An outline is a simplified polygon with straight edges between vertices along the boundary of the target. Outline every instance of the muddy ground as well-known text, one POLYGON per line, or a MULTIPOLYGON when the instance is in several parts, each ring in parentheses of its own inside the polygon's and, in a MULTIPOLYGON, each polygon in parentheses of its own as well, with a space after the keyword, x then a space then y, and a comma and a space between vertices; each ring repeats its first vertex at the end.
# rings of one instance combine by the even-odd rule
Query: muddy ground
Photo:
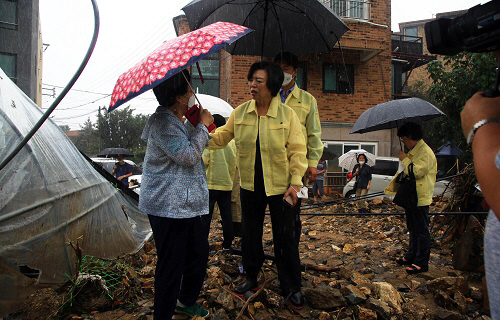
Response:
MULTIPOLYGON (((429 272, 408 276, 404 268, 394 263, 394 258, 402 255, 408 244, 408 237, 403 216, 387 215, 402 210, 388 201, 375 200, 369 202, 370 211, 375 214, 359 218, 353 216, 303 216, 303 232, 300 245, 301 262, 304 266, 302 281, 306 302, 305 307, 299 311, 292 309, 284 297, 280 296, 275 265, 267 259, 258 278, 262 289, 241 299, 230 293, 243 278, 239 272, 240 256, 221 250, 222 232, 220 222, 214 218, 210 235, 211 251, 207 269, 207 277, 198 301, 211 311, 211 319, 356 319, 488 319, 483 269, 474 267, 474 271, 460 271, 453 268, 453 246, 457 241, 443 242, 444 231, 440 226, 441 217, 431 218, 432 242, 429 272)), ((43 319, 50 318, 73 319, 152 319, 155 254, 154 242, 150 241, 138 254, 122 259, 119 264, 106 262, 100 275, 76 280, 57 290, 43 289, 31 296, 20 310, 5 319, 43 319), (105 277, 111 274, 115 282, 111 288, 105 277)), ((357 209, 355 202, 303 210, 304 214, 356 213, 357 209)), ((272 255, 272 237, 270 219, 266 217, 263 241, 266 253, 272 255)), ((440 200, 431 205, 431 212, 440 212, 446 205, 446 200, 440 200)), ((234 248, 239 248, 239 239, 234 242, 234 248)))

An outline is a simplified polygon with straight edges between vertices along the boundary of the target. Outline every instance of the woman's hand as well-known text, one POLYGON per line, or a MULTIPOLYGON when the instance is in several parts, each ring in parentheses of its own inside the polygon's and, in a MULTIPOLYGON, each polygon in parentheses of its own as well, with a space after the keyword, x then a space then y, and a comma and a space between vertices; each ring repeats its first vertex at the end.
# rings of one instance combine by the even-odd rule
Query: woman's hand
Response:
POLYGON ((365 189, 369 190, 370 188, 370 184, 371 180, 367 185, 367 188, 365 189))
POLYGON ((293 206, 295 206, 298 200, 297 192, 301 191, 300 190, 300 186, 296 185, 290 185, 290 186, 287 191, 284 195, 283 199, 286 199, 289 195, 293 198, 292 199, 293 206))
POLYGON ((208 128, 214 121, 214 119, 210 112, 208 110, 204 109, 200 106, 199 121, 199 122, 203 124, 208 128))

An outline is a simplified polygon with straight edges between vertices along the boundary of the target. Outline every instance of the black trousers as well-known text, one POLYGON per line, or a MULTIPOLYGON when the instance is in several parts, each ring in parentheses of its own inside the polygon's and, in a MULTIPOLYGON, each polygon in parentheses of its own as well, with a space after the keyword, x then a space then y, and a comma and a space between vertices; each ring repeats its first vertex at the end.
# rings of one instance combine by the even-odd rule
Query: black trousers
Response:
POLYGON ((267 196, 263 188, 258 188, 254 191, 241 189, 242 223, 243 230, 242 237, 242 260, 244 269, 249 277, 256 279, 259 271, 264 261, 264 255, 262 241, 264 219, 266 206, 269 204, 272 226, 275 260, 277 267, 280 286, 284 294, 300 291, 301 285, 301 274, 299 253, 296 232, 296 216, 294 210, 283 202, 283 195, 267 196))
POLYGON ((421 267, 428 267, 428 263, 430 256, 430 243, 429 220, 428 214, 429 212, 429 206, 420 206, 413 209, 406 209, 405 212, 407 226, 410 235, 409 246, 409 250, 405 256, 406 260, 411 261, 415 264, 421 267))
POLYGON ((215 204, 217 202, 222 220, 223 234, 223 248, 227 249, 231 248, 234 237, 234 232, 232 219, 231 204, 231 191, 213 190, 209 189, 209 215, 204 217, 204 219, 207 219, 208 227, 209 229, 212 218, 215 204))
POLYGON ((302 230, 301 219, 300 220, 301 204, 302 200, 303 199, 299 198, 296 204, 293 208, 295 219, 295 231, 297 247, 300 243, 300 239, 302 230))
POLYGON ((192 218, 182 219, 167 218, 149 215, 149 219, 152 229, 157 251, 157 263, 155 272, 154 319, 171 319, 174 313, 177 300, 185 305, 190 306, 196 302, 205 277, 209 251, 208 235, 203 218, 200 216, 192 218))

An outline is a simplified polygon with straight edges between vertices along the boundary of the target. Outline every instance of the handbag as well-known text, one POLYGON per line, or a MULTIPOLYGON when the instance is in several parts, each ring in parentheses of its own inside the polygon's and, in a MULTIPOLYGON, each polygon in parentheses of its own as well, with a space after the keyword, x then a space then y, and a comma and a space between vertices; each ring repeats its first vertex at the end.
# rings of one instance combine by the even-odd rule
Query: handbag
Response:
POLYGON ((400 173, 401 174, 396 177, 396 181, 399 185, 398 190, 392 202, 406 209, 416 208, 418 203, 418 199, 416 187, 416 181, 413 170, 413 162, 408 167, 408 175, 404 175, 404 172, 400 173))

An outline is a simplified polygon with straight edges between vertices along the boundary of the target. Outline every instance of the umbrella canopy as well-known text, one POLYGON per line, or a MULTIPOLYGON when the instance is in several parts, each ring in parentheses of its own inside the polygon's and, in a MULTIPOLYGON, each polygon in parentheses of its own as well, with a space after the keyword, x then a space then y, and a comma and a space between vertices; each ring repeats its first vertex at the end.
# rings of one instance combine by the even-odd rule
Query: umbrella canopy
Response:
POLYGON ((222 99, 215 96, 204 94, 197 94, 198 99, 204 109, 206 109, 212 114, 219 114, 225 118, 228 118, 234 109, 233 109, 231 105, 222 99))
POLYGON ((335 159, 336 155, 332 152, 326 147, 325 147, 323 151, 322 158, 322 159, 327 160, 331 160, 335 159))
POLYGON ((133 153, 127 149, 123 148, 105 148, 107 149, 103 149, 97 156, 98 157, 113 158, 119 156, 117 155, 122 155, 125 157, 129 156, 133 156, 133 153))
POLYGON ((112 94, 110 105, 107 111, 112 111, 121 105, 144 92, 152 88, 201 59, 235 41, 253 30, 236 24, 225 22, 217 22, 198 30, 193 31, 170 40, 166 41, 159 47, 133 67, 118 77, 112 94))
POLYGON ((339 166, 349 171, 352 171, 354 167, 358 162, 357 163, 357 158, 359 154, 363 154, 365 155, 367 159, 367 163, 366 164, 370 166, 374 166, 376 161, 376 156, 368 152, 363 149, 358 149, 356 150, 351 150, 347 152, 339 157, 339 166))
POLYGON ((219 1, 209 0, 194 0, 182 9, 186 14, 191 29, 195 29, 217 21, 226 21, 231 22, 252 28, 255 32, 232 45, 227 49, 231 54, 248 55, 273 56, 282 51, 289 51, 299 56, 306 54, 322 52, 330 52, 342 35, 349 29, 339 17, 330 9, 317 0, 223 0, 219 1))
POLYGON ((363 112, 354 125, 350 133, 363 133, 385 129, 397 128, 407 122, 423 122, 440 116, 444 116, 445 114, 432 104, 424 100, 417 98, 409 98, 405 99, 394 100, 379 104, 363 112))
POLYGON ((463 152, 462 150, 455 146, 449 141, 444 145, 442 146, 436 151, 435 156, 440 157, 455 157, 460 156, 463 152))

